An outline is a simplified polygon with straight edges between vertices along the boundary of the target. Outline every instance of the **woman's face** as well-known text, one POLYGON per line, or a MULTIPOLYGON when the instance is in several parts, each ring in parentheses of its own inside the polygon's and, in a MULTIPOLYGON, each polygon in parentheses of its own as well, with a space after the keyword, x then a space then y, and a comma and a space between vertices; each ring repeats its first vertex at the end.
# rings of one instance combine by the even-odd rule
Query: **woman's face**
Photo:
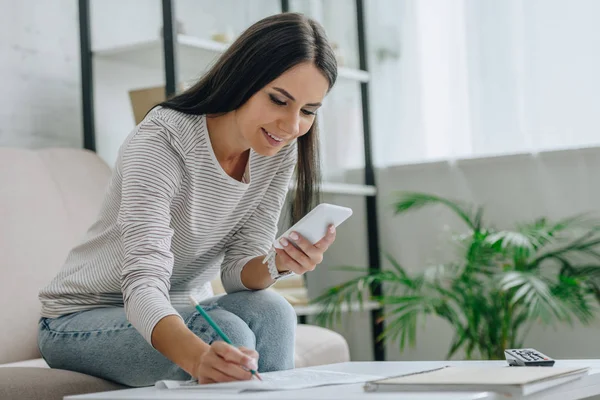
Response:
POLYGON ((240 132, 253 150, 262 155, 271 156, 275 154, 289 142, 307 133, 315 119, 315 115, 329 89, 329 82, 316 66, 311 63, 302 63, 290 69, 258 91, 244 104, 236 110, 236 122, 240 132))

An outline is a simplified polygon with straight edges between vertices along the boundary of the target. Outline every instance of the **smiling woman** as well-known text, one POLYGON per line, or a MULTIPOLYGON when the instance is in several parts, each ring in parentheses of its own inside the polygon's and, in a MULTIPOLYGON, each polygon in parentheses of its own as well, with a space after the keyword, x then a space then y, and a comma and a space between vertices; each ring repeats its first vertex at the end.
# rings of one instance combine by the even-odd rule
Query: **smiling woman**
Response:
MULTIPOLYGON (((236 130, 240 135, 259 124, 267 123, 259 131, 265 130, 277 139, 298 138, 298 153, 297 190, 293 206, 293 220, 297 221, 312 208, 319 176, 318 130, 315 114, 323 98, 333 86, 337 78, 337 62, 323 28, 316 22, 296 13, 285 13, 263 19, 246 30, 227 50, 208 73, 195 85, 185 92, 163 103, 162 105, 188 114, 216 116, 224 115, 226 122, 219 121, 214 124, 224 126, 226 131, 236 130), (233 123, 235 114, 243 114, 244 118, 237 123, 233 123), (267 97, 272 104, 266 104, 267 97)), ((247 154, 237 154, 239 149, 220 156, 230 165, 237 164, 237 176, 247 154)), ((229 141, 222 146, 231 150, 236 139, 235 135, 224 134, 215 126, 216 131, 211 134, 211 139, 229 141)))
POLYGON ((261 20, 246 30, 195 86, 152 109, 123 143, 101 212, 82 242, 70 252, 62 271, 40 293, 42 312, 39 334, 39 350, 51 367, 78 371, 132 386, 152 385, 156 380, 196 378, 203 383, 251 379, 250 370, 269 371, 293 368, 296 315, 286 300, 264 289, 291 272, 302 274, 315 268, 335 238, 335 229, 314 245, 300 235, 290 235, 295 245, 289 244, 265 265, 263 261, 275 238, 277 224, 293 172, 297 168, 297 185, 294 219, 303 216, 311 206, 318 175, 318 141, 315 114, 336 80, 337 67, 334 55, 321 26, 300 14, 280 14, 261 20), (187 299, 191 294, 234 343, 230 345, 221 341, 187 299), (227 295, 210 299, 210 283, 219 272, 227 295))

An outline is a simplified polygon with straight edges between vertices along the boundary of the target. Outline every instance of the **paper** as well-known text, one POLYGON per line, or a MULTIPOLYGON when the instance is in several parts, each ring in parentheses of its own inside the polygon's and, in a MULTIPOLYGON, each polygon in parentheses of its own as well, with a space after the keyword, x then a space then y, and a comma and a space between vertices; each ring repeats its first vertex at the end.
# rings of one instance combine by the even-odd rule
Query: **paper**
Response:
POLYGON ((227 383, 207 384, 201 385, 191 381, 160 381, 156 383, 156 387, 162 389, 199 390, 215 390, 232 391, 237 393, 251 391, 267 391, 294 390, 322 386, 361 383, 371 380, 383 378, 376 376, 306 369, 301 369, 295 370, 290 370, 266 373, 261 373, 262 381, 254 380, 227 383))

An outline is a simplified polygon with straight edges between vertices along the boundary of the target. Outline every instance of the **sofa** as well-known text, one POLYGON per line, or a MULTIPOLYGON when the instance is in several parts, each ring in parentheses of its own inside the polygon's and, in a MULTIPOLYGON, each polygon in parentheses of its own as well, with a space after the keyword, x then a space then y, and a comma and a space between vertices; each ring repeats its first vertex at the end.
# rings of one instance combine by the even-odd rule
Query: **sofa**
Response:
MULTIPOLYGON (((0 399, 61 399, 67 395, 89 393, 124 388, 118 384, 71 371, 52 369, 41 359, 37 345, 37 327, 40 305, 37 297, 39 289, 47 284, 60 268, 69 251, 80 239, 98 212, 111 172, 110 168, 94 153, 85 150, 57 148, 34 150, 30 149, 0 148, 0 305, 0 399)), ((320 327, 300 324, 297 331, 296 354, 296 367, 302 367, 349 361, 348 344, 341 335, 320 327)))

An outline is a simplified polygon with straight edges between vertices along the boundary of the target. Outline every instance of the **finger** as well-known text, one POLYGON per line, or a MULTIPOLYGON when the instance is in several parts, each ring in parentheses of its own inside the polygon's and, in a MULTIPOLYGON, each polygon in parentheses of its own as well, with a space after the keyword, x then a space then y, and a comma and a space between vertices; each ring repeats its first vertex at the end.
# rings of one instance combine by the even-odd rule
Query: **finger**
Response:
POLYGON ((207 373, 207 377, 214 381, 215 382, 233 382, 241 380, 228 375, 215 368, 211 368, 207 373))
POLYGON ((249 380, 252 378, 252 374, 248 368, 244 368, 238 364, 227 361, 221 358, 220 358, 214 362, 213 367, 214 369, 225 376, 232 381, 249 380))
POLYGON ((210 352, 213 353, 209 355, 206 360, 206 364, 208 368, 206 375, 211 378, 220 382, 227 381, 231 381, 248 380, 252 378, 252 375, 249 370, 242 367, 239 363, 229 362, 214 352, 210 352), (222 375, 227 376, 224 379, 222 375))
POLYGON ((213 343, 213 348, 215 349, 215 353, 224 360, 234 365, 241 366, 246 368, 255 370, 257 367, 257 360, 245 354, 239 349, 236 347, 220 341, 218 341, 213 343))
POLYGON ((296 274, 301 275, 307 272, 307 270, 288 255, 284 249, 280 249, 276 248, 276 253, 278 258, 276 260, 276 264, 283 269, 291 271, 296 274))
POLYGON ((333 224, 329 226, 326 236, 316 243, 315 244, 314 246, 321 250, 323 252, 327 250, 335 240, 336 238, 336 230, 334 225, 333 224))
POLYGON ((202 363, 198 371, 199 379, 198 377, 199 382, 203 383, 218 382, 230 382, 240 380, 223 372, 216 366, 220 363, 227 363, 215 353, 212 351, 208 351, 205 355, 202 363))
POLYGON ((322 262, 322 251, 313 245, 309 240, 305 238, 297 232, 292 232, 289 237, 290 240, 300 248, 302 252, 308 256, 314 263, 320 263, 320 259, 322 262))
POLYGON ((258 361, 259 357, 258 351, 244 347, 239 347, 238 349, 243 353, 252 358, 258 361))
POLYGON ((313 264, 311 258, 301 250, 297 248, 286 239, 284 237, 280 242, 284 248, 283 249, 291 258, 303 267, 308 270, 311 264, 313 264))
POLYGON ((202 376, 198 378, 198 382, 201 384, 206 384, 217 383, 214 380, 204 376, 202 376))

